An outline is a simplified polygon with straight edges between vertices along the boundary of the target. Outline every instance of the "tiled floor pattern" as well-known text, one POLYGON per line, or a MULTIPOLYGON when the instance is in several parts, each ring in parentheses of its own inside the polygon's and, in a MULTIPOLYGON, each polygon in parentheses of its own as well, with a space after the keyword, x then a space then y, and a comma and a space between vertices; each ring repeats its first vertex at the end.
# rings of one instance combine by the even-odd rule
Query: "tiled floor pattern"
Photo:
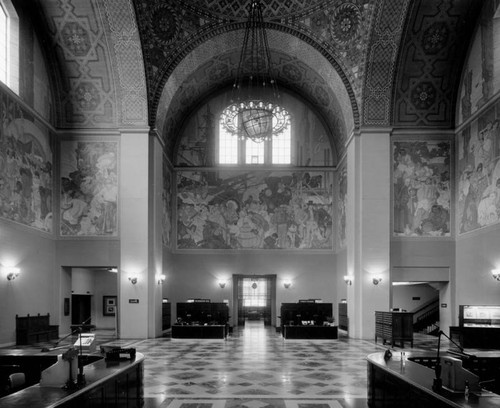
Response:
MULTIPOLYGON (((285 340, 272 328, 266 328, 259 322, 248 322, 244 328, 235 331, 225 340, 173 339, 166 337, 133 342, 122 340, 111 342, 122 347, 134 347, 145 356, 144 385, 145 408, 234 408, 238 407, 255 408, 357 408, 366 407, 367 389, 367 372, 366 355, 389 348, 373 341, 350 339, 341 331, 338 340, 285 340)), ((420 348, 427 349, 437 347, 437 337, 420 337, 416 334, 414 349, 420 348)), ((392 352, 399 352, 400 348, 394 347, 392 352)))

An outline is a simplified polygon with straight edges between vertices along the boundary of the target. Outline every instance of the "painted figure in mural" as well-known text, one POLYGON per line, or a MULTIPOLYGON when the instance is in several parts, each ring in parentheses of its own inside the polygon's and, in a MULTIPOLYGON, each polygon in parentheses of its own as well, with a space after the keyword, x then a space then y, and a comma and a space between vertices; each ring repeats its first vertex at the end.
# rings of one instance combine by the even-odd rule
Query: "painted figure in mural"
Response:
POLYGON ((79 225, 81 219, 87 212, 89 208, 88 204, 83 200, 83 195, 78 191, 72 191, 63 195, 63 200, 61 201, 62 215, 62 219, 68 222, 70 226, 75 226, 79 225))
POLYGON ((473 127, 466 128, 460 135, 459 143, 469 146, 460 159, 459 166, 460 175, 457 205, 458 213, 461 214, 459 231, 463 233, 500 222, 499 214, 497 210, 498 194, 496 190, 496 179, 500 177, 500 146, 498 142, 500 138, 499 127, 499 120, 491 116, 495 109, 477 120, 477 130, 473 127))
POLYGON ((449 144, 441 142, 394 142, 393 190, 394 207, 393 218, 393 226, 395 234, 403 236, 424 236, 449 235, 450 214, 449 167, 449 144), (445 222, 444 217, 449 217, 445 222))
POLYGON ((410 190, 414 190, 416 198, 416 190, 411 187, 411 179, 408 177, 404 178, 400 177, 395 185, 394 192, 394 232, 404 232, 406 228, 413 224, 413 216, 415 209, 410 210, 411 206, 409 205, 410 199, 410 190))
POLYGON ((86 236, 97 235, 113 235, 117 233, 117 210, 118 190, 117 163, 117 142, 91 142, 69 141, 62 143, 62 156, 70 158, 62 172, 63 176, 61 187, 61 234, 86 236), (64 170, 68 174, 63 174, 64 170))
POLYGON ((422 231, 422 233, 426 233, 432 235, 445 235, 449 230, 449 215, 448 211, 438 204, 434 204, 427 218, 423 219, 420 227, 422 231))

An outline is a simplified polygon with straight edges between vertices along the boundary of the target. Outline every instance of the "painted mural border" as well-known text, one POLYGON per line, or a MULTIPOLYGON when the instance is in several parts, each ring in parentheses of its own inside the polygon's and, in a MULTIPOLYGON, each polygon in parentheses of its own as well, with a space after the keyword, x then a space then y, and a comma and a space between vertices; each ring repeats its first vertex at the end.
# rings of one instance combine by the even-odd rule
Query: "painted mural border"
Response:
POLYGON ((420 131, 404 131, 396 132, 391 136, 390 147, 390 154, 391 156, 390 167, 390 228, 392 241, 452 241, 455 237, 455 185, 454 179, 455 169, 455 143, 454 132, 445 130, 439 132, 423 129, 420 131), (449 144, 449 160, 448 171, 449 211, 448 223, 449 235, 403 235, 395 233, 395 209, 396 205, 395 200, 395 185, 394 180, 395 176, 394 161, 395 144, 402 142, 414 142, 435 143, 444 142, 449 144))
POLYGON ((57 154, 58 160, 56 161, 58 178, 56 187, 58 192, 55 199, 55 204, 54 208, 57 208, 57 215, 54 229, 59 240, 80 240, 84 241, 89 240, 97 241, 101 240, 106 241, 120 241, 120 177, 121 141, 119 132, 102 129, 103 130, 85 131, 77 132, 70 130, 61 132, 57 146, 57 154), (117 180, 116 189, 117 187, 116 195, 117 199, 116 204, 116 231, 112 236, 95 234, 96 235, 61 235, 61 224, 62 178, 63 176, 61 168, 62 154, 62 142, 109 142, 116 143, 116 176, 117 180))
POLYGON ((336 191, 335 185, 336 179, 336 173, 334 168, 316 167, 278 167, 267 166, 263 167, 243 166, 238 167, 232 166, 212 168, 202 167, 175 167, 172 175, 173 179, 174 197, 175 201, 172 207, 174 212, 173 217, 172 230, 173 234, 172 253, 194 253, 205 254, 209 253, 228 254, 256 252, 295 253, 335 253, 336 249, 336 232, 332 229, 336 227, 336 216, 334 207, 335 199, 334 195, 336 191), (331 184, 330 189, 330 208, 328 214, 331 221, 330 242, 330 247, 320 248, 284 248, 278 247, 268 248, 258 247, 218 248, 197 247, 185 248, 179 247, 179 230, 178 226, 180 221, 179 205, 180 201, 179 196, 179 175, 183 173, 198 173, 196 172, 215 173, 230 173, 247 174, 264 173, 281 174, 290 175, 294 173, 311 173, 315 172, 328 173, 331 184))

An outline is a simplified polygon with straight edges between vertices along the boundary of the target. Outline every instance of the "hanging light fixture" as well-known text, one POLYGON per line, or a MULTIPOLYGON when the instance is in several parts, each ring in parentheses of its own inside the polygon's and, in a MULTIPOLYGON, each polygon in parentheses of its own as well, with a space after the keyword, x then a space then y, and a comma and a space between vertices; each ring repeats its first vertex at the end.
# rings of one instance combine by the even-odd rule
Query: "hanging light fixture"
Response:
POLYGON ((278 91, 277 82, 272 74, 270 52, 262 14, 261 0, 253 0, 245 30, 244 40, 234 83, 233 83, 231 104, 221 115, 222 124, 229 133, 244 139, 250 139, 256 142, 262 142, 270 139, 271 135, 283 132, 289 124, 289 113, 277 104, 280 96, 278 91))

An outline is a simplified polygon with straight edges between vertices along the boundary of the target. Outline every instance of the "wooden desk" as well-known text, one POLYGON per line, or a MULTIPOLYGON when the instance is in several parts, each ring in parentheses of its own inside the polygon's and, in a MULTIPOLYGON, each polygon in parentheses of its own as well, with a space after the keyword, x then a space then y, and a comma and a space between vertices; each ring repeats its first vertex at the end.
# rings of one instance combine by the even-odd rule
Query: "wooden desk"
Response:
POLYGON ((305 325, 301 326, 297 325, 284 325, 283 336, 286 339, 338 339, 338 326, 325 326, 305 325))
MULTIPOLYGON (((143 368, 144 356, 140 353, 136 353, 135 360, 124 360, 113 362, 106 362, 103 358, 85 366, 84 371, 86 385, 79 389, 73 390, 68 390, 61 387, 42 387, 38 384, 29 387, 0 399, 0 407, 5 408, 30 408, 35 407, 39 408, 60 407, 68 408, 98 406, 124 406, 132 408, 143 406, 143 368)), ((47 356, 55 352, 39 354, 37 356, 47 356)))
MULTIPOLYGON (((432 387, 435 376, 434 370, 418 363, 407 360, 403 369, 401 366, 401 361, 398 353, 394 353, 393 357, 386 361, 383 352, 372 354, 367 357, 368 371, 368 405, 372 408, 384 407, 393 408, 419 408, 423 407, 442 408, 460 408, 472 406, 476 408, 491 408, 500 406, 500 395, 485 391, 475 400, 470 399, 467 403, 462 393, 454 393, 443 389, 438 392, 434 392, 432 387)), ((407 357, 418 356, 431 358, 435 357, 436 353, 418 353, 406 352, 407 357)))
POLYGON ((191 338, 214 339, 225 339, 227 335, 227 329, 226 325, 178 325, 174 324, 172 327, 171 338, 191 338))

